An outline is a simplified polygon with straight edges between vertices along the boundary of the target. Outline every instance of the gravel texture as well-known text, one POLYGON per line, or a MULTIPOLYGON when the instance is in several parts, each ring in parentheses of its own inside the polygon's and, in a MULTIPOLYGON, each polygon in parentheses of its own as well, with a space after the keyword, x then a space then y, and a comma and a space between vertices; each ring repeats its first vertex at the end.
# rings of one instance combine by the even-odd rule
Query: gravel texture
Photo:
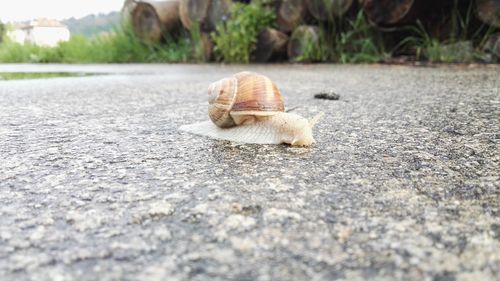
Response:
POLYGON ((118 66, 3 66, 0 70, 85 71, 115 73, 102 76, 0 82, 0 274, 2 280, 412 280, 500 280, 500 148, 500 67, 441 67, 297 65, 255 66, 126 65, 118 66), (316 144, 310 148, 296 148, 283 145, 245 145, 213 140, 177 131, 180 125, 206 120, 206 90, 209 83, 244 69, 254 70, 269 75, 277 84, 284 95, 287 107, 297 107, 293 112, 310 117, 322 111, 327 114, 315 129, 316 144), (328 88, 342 96, 338 101, 317 100, 312 95, 328 88))

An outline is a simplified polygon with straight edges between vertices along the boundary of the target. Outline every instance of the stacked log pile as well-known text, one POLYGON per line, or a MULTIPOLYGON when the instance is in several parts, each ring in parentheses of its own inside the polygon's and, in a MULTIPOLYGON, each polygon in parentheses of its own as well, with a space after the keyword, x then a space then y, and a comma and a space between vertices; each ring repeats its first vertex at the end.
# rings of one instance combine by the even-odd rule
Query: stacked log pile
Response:
MULTIPOLYGON (((293 59, 301 56, 308 45, 318 44, 320 27, 335 23, 338 19, 353 18, 361 9, 372 25, 382 31, 387 32, 392 32, 400 30, 419 21, 429 28, 431 34, 439 37, 450 32, 449 24, 453 7, 457 7, 465 12, 469 6, 473 4, 474 16, 479 25, 487 25, 494 29, 500 29, 500 0, 335 0, 273 0, 266 2, 271 10, 276 14, 276 28, 268 28, 260 32, 257 38, 256 49, 252 55, 252 59, 257 62, 263 62, 279 59, 293 59)), ((230 17, 232 2, 239 2, 248 3, 252 0, 125 0, 122 12, 131 19, 134 31, 139 38, 149 42, 160 42, 170 35, 174 35, 181 30, 200 32, 205 58, 212 58, 213 43, 210 36, 219 22, 226 20, 230 17)))
POLYGON ((265 62, 269 61, 273 58, 277 59, 280 58, 286 57, 286 49, 288 40, 288 36, 284 33, 276 29, 272 28, 267 28, 259 33, 257 37, 257 42, 256 47, 252 55, 252 60, 256 62, 265 62))

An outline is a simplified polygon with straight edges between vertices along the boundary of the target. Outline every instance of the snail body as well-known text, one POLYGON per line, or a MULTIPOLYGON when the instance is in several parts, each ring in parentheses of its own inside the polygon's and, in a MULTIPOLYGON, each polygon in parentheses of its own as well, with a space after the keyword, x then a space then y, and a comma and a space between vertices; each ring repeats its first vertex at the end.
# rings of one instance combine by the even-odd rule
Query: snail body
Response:
POLYGON ((321 113, 309 121, 296 114, 284 112, 284 103, 280 92, 276 86, 268 77, 252 72, 241 72, 218 81, 209 86, 208 99, 209 103, 208 114, 211 120, 193 124, 181 126, 180 130, 217 139, 244 143, 267 144, 276 144, 285 143, 300 146, 308 146, 315 142, 312 133, 312 129, 315 123, 321 118, 321 113))

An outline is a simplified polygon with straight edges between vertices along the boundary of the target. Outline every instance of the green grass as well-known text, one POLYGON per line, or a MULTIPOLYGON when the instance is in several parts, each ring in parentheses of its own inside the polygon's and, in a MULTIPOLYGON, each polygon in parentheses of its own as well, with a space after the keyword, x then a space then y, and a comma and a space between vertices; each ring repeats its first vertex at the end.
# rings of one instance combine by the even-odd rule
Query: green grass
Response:
POLYGON ((185 62, 198 60, 193 53, 193 39, 186 33, 182 34, 178 38, 166 40, 166 44, 147 44, 140 41, 133 33, 132 28, 128 25, 124 25, 120 27, 116 27, 114 31, 108 35, 95 37, 91 39, 80 36, 74 36, 69 41, 60 43, 57 47, 45 47, 28 44, 23 45, 7 40, 0 44, 0 62, 5 63, 117 63, 140 62, 185 62))
POLYGON ((487 31, 480 36, 476 34, 476 37, 470 36, 450 37, 446 39, 439 39, 431 36, 420 22, 418 22, 416 27, 411 27, 410 29, 415 34, 406 38, 400 42, 400 47, 401 46, 414 52, 417 60, 426 60, 430 62, 457 63, 469 63, 475 61, 480 61, 484 55, 482 49, 487 40, 491 35, 491 31, 487 31))
POLYGON ((54 78, 63 77, 79 77, 86 76, 97 75, 99 74, 91 73, 85 73, 63 72, 44 72, 28 73, 30 72, 24 73, 4 72, 0 72, 0 80, 13 80, 36 79, 54 78))
POLYGON ((34 45, 23 45, 5 40, 0 46, 0 62, 7 63, 11 62, 14 63, 28 62, 32 63, 47 62, 62 62, 59 52, 56 48, 52 48, 42 47, 34 45))
POLYGON ((320 62, 329 61, 332 53, 332 49, 328 43, 328 36, 324 29, 318 29, 309 26, 305 26, 303 30, 296 35, 296 32, 292 33, 290 40, 300 40, 298 46, 300 50, 297 57, 293 58, 293 61, 298 62, 320 62))
POLYGON ((318 42, 304 38, 304 53, 295 60, 299 61, 307 62, 314 61, 329 61, 341 63, 372 63, 382 61, 387 55, 380 34, 374 27, 369 24, 363 12, 361 10, 354 19, 340 18, 332 18, 329 22, 321 23, 318 42))
POLYGON ((379 32, 372 26, 368 22, 363 12, 361 10, 353 20, 347 20, 347 27, 341 29, 339 34, 334 36, 333 49, 333 60, 342 63, 372 63, 381 61, 386 55, 385 49, 379 32))
POLYGON ((469 63, 475 61, 481 61, 484 56, 483 48, 494 31, 494 28, 489 27, 485 24, 481 24, 478 28, 472 24, 475 5, 471 2, 465 11, 460 11, 458 7, 458 0, 455 0, 449 18, 450 31, 445 38, 435 38, 419 20, 415 26, 411 26, 406 29, 413 34, 402 40, 396 48, 402 48, 415 53, 416 60, 426 60, 432 62, 455 63, 469 63))

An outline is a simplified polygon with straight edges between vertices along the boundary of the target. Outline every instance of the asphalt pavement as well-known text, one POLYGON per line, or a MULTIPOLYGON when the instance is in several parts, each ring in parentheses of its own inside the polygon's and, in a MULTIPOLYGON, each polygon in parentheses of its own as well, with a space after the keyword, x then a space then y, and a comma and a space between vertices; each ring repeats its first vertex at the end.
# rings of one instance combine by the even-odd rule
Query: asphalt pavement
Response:
POLYGON ((372 65, 351 66, 331 65, 284 65, 267 66, 170 65, 0 65, 0 71, 53 71, 92 72, 93 76, 27 80, 0 81, 0 280, 430 280, 500 280, 500 66, 457 66, 423 67, 372 65), (214 140, 178 131, 181 125, 207 120, 207 84, 242 70, 252 70, 268 75, 280 88, 288 108, 307 118, 325 111, 325 116, 314 129, 315 144, 307 149, 284 145, 253 145, 214 140), (339 100, 314 99, 314 95, 325 91, 339 94, 339 100))

